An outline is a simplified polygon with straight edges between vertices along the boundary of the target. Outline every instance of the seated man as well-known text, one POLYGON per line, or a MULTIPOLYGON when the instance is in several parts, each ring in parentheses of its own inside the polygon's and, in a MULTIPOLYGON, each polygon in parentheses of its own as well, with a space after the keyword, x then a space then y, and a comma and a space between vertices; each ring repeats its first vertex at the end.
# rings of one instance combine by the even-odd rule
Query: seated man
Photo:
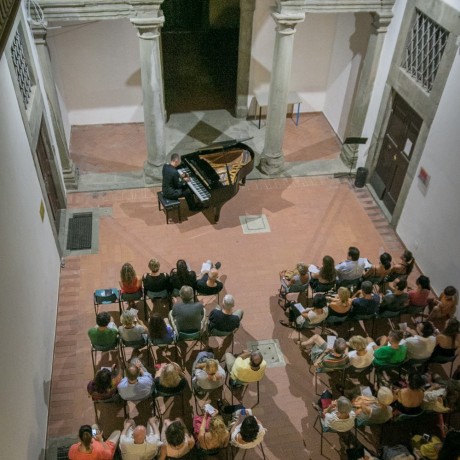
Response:
POLYGON ((243 384, 260 381, 265 376, 266 362, 259 351, 253 351, 243 350, 243 352, 237 357, 230 353, 225 353, 225 361, 228 373, 230 371, 230 383, 234 385, 243 384))
POLYGON ((348 282, 359 279, 364 274, 365 266, 365 259, 360 258, 360 253, 358 248, 354 247, 349 247, 348 253, 347 260, 342 262, 335 267, 337 274, 337 278, 339 283, 343 281, 348 282))
POLYGON ((324 418, 322 422, 324 428, 333 430, 339 432, 347 432, 354 428, 354 424, 356 416, 351 403, 349 399, 341 395, 337 400, 332 402, 324 412, 324 418))
POLYGON ((405 308, 408 304, 409 299, 408 295, 406 291, 407 285, 407 281, 404 279, 398 279, 391 283, 391 288, 387 292, 383 298, 379 308, 379 313, 383 313, 386 311, 395 312, 399 312, 405 308))
POLYGON ((205 316, 205 310, 203 304, 199 302, 193 302, 194 298, 194 292, 191 286, 183 285, 179 291, 182 302, 175 303, 170 313, 171 324, 177 335, 181 332, 188 333, 195 333, 202 330, 202 321, 205 316))
POLYGON ((401 363, 406 359, 407 349, 406 345, 400 343, 403 337, 402 331, 396 330, 391 330, 388 335, 388 337, 382 336, 379 341, 379 346, 374 347, 374 358, 373 363, 378 366, 383 366, 401 363))
POLYGON ((218 294, 223 288, 223 283, 217 279, 219 275, 217 268, 211 268, 208 273, 205 273, 197 282, 197 290, 199 294, 205 295, 209 295, 218 294))
POLYGON ((198 396, 203 396, 206 392, 211 391, 223 386, 226 375, 225 370, 220 366, 218 361, 214 358, 214 354, 209 352, 203 351, 204 352, 199 352, 192 368, 192 384, 194 389, 198 396))
POLYGON ((190 189, 186 183, 191 179, 185 174, 180 174, 177 169, 181 163, 180 154, 174 153, 171 155, 170 164, 163 164, 162 175, 162 192, 164 197, 168 199, 175 200, 181 197, 185 197, 189 208, 192 211, 200 209, 202 207, 195 203, 193 192, 190 189))
POLYGON ((436 345, 436 338, 434 335, 434 327, 432 323, 427 321, 416 324, 416 330, 407 328, 407 331, 411 336, 405 339, 405 344, 407 348, 407 359, 415 359, 419 360, 428 359, 431 355, 436 345))
POLYGON ((127 401, 139 401, 148 398, 151 394, 153 382, 153 377, 145 368, 137 357, 134 357, 131 361, 126 370, 126 375, 117 386, 120 397, 127 401))
POLYGON ((118 331, 117 327, 113 321, 113 319, 108 312, 99 312, 96 317, 96 322, 97 326, 93 327, 88 330, 88 335, 92 344, 97 347, 115 347, 117 343, 118 339, 118 331))
POLYGON ((342 368, 349 364, 349 358, 346 352, 347 350, 347 342, 342 338, 337 338, 332 349, 327 348, 327 343, 319 334, 315 334, 308 340, 300 343, 301 347, 305 348, 313 345, 310 351, 310 356, 314 367, 331 369, 342 368))
POLYGON ((371 281, 363 281, 360 290, 356 293, 352 303, 351 317, 370 315, 375 314, 378 310, 380 302, 380 296, 373 292, 373 285, 371 281))
POLYGON ((134 420, 129 419, 124 422, 124 428, 121 434, 119 444, 123 460, 150 460, 156 456, 162 443, 160 439, 159 423, 155 416, 148 420, 147 428, 141 425, 136 426, 134 420))
POLYGON ((231 332, 239 327, 242 318, 244 313, 242 309, 233 310, 235 301, 233 295, 228 294, 223 297, 222 308, 217 305, 215 309, 210 312, 208 323, 208 330, 212 333, 213 329, 224 332, 231 332))

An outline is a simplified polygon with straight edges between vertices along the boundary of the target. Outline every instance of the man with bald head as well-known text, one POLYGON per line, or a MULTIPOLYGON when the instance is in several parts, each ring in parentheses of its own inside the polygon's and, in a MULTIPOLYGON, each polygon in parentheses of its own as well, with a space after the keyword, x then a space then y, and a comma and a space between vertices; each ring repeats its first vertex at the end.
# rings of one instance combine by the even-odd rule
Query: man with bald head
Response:
POLYGON ((199 294, 206 295, 214 295, 219 293, 223 288, 223 283, 218 280, 219 274, 217 268, 211 268, 208 272, 203 275, 197 282, 197 290, 199 294))
POLYGON ((259 351, 251 351, 245 350, 237 357, 230 353, 225 353, 225 359, 227 370, 230 374, 230 384, 235 385, 243 385, 247 383, 260 381, 265 376, 266 362, 259 351))
POLYGON ((134 420, 130 419, 125 421, 123 430, 120 437, 120 447, 123 460, 150 460, 156 456, 161 445, 158 419, 155 417, 148 419, 147 428, 142 425, 136 426, 134 420))
POLYGON ((139 401, 147 398, 151 395, 151 391, 153 383, 153 377, 145 368, 138 358, 134 356, 131 360, 125 372, 126 375, 117 386, 120 397, 127 401, 139 401))

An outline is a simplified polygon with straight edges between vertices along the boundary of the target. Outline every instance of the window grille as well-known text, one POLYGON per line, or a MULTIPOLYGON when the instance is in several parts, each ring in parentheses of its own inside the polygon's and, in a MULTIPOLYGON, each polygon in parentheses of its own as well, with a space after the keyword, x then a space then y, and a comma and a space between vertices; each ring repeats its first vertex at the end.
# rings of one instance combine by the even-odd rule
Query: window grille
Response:
POLYGON ((31 78, 29 67, 24 49, 23 41, 19 30, 17 30, 11 47, 11 52, 13 64, 16 74, 20 90, 26 110, 30 100, 32 90, 33 82, 31 78))
POLYGON ((417 15, 406 45, 403 64, 403 68, 426 90, 430 92, 432 88, 446 44, 448 32, 434 22, 428 17, 419 11, 417 11, 417 15))

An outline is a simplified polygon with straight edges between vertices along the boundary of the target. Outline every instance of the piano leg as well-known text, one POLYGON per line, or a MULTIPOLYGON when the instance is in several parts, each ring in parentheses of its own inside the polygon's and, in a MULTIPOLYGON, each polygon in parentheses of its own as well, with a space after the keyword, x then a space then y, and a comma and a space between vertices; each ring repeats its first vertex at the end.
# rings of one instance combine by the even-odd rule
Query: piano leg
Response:
POLYGON ((214 219, 214 223, 218 223, 218 222, 220 218, 220 212, 223 205, 220 205, 215 207, 215 211, 214 215, 215 215, 214 219))

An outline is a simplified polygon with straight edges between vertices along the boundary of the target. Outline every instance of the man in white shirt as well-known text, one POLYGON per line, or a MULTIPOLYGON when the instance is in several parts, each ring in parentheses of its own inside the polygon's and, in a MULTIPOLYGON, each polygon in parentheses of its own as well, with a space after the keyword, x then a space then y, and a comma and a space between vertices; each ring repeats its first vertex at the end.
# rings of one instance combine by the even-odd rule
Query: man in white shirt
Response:
POLYGON ((405 339, 405 344, 407 348, 407 359, 414 359, 419 360, 428 359, 431 355, 436 345, 436 339, 434 335, 434 327, 431 322, 426 321, 418 324, 417 325, 415 330, 407 328, 407 330, 412 336, 405 339))
POLYGON ((141 425, 136 426, 134 420, 130 419, 125 421, 123 430, 120 437, 120 447, 123 460, 150 460, 156 456, 161 445, 159 427, 157 417, 153 417, 148 420, 147 428, 141 425))
POLYGON ((352 409, 352 405, 349 399, 342 396, 337 399, 337 401, 333 401, 330 406, 326 409, 322 423, 324 427, 339 432, 346 432, 352 430, 354 427, 354 423, 356 416, 355 412, 352 409))
POLYGON ((360 257, 360 252, 358 248, 354 247, 349 247, 347 259, 335 266, 337 273, 338 281, 346 281, 357 280, 363 275, 365 268, 366 259, 360 257))
POLYGON ((117 386, 120 397, 128 401, 139 401, 147 398, 151 395, 153 380, 152 375, 147 371, 138 358, 133 358, 126 370, 126 375, 117 386))

